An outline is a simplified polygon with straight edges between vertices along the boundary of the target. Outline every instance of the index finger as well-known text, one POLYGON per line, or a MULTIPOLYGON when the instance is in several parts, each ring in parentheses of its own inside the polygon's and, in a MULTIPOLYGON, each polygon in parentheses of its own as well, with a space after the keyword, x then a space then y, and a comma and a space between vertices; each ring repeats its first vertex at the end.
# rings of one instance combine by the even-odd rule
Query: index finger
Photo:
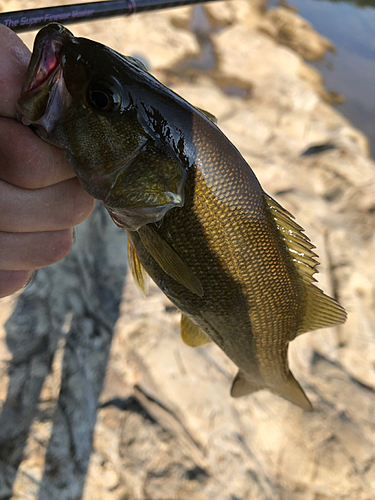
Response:
POLYGON ((30 52, 19 37, 11 30, 2 24, 0 24, 0 90, 0 116, 16 118, 16 107, 17 101, 21 93, 22 85, 30 58, 30 52))
POLYGON ((46 187, 75 177, 75 174, 69 165, 62 151, 56 147, 49 144, 38 137, 31 129, 12 119, 0 117, 0 149, 1 155, 0 178, 15 186, 28 189, 36 189, 46 187))
POLYGON ((0 23, 0 149, 1 153, 0 178, 16 186, 31 189, 41 188, 56 183, 62 182, 75 176, 67 162, 61 150, 43 141, 38 137, 27 127, 9 118, 16 119, 16 105, 21 93, 23 83, 30 57, 30 52, 19 37, 15 33, 0 23))

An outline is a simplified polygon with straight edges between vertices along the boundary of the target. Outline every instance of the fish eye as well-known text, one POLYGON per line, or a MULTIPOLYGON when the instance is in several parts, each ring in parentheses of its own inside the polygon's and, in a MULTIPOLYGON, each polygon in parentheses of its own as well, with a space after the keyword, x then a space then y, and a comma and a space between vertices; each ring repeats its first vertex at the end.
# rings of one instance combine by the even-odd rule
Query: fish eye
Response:
POLYGON ((120 102, 120 96, 110 88, 106 87, 105 85, 99 84, 90 84, 87 90, 87 100, 90 106, 100 111, 105 112, 109 112, 114 111, 119 108, 120 102))

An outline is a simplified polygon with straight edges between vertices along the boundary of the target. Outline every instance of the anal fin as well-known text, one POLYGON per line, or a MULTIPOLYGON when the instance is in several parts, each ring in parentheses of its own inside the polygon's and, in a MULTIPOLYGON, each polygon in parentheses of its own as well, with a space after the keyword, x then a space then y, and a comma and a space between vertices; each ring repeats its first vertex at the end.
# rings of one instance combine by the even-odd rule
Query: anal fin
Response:
POLYGON ((211 339, 198 327, 184 314, 182 312, 181 321, 181 336, 184 343, 191 347, 199 347, 204 345, 207 343, 211 342, 211 339))

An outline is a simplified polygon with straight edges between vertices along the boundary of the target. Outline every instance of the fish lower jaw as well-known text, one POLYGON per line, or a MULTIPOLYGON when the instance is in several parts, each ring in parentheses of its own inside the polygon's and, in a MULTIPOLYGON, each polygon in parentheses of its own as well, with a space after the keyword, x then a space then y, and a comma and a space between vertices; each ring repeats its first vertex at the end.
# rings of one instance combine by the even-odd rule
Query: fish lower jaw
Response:
POLYGON ((160 221, 163 218, 167 211, 176 206, 173 202, 167 205, 154 207, 142 207, 127 209, 114 209, 105 205, 107 210, 115 223, 122 229, 130 231, 137 231, 141 227, 148 224, 160 221))
POLYGON ((28 126, 32 125, 33 123, 34 122, 25 116, 20 116, 20 121, 23 125, 28 126))
POLYGON ((53 143, 51 135, 56 126, 60 121, 65 111, 71 104, 72 98, 65 85, 62 68, 58 67, 42 85, 40 89, 36 88, 22 95, 18 102, 18 120, 27 126, 33 126, 37 134, 46 141, 53 143), (45 97, 45 91, 49 89, 47 100, 45 97))

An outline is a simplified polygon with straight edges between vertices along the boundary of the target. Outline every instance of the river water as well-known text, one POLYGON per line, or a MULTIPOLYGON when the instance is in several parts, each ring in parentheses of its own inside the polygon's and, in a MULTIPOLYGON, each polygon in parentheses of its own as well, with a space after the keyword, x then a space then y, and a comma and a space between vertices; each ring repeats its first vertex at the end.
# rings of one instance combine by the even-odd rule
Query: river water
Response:
POLYGON ((336 108, 368 136, 373 157, 375 158, 375 8, 369 7, 358 7, 352 4, 317 0, 288 0, 288 4, 297 8, 300 15, 311 23, 315 29, 330 40, 335 45, 336 54, 327 54, 323 61, 314 64, 324 76, 327 90, 337 91, 345 97, 345 102, 336 108))

